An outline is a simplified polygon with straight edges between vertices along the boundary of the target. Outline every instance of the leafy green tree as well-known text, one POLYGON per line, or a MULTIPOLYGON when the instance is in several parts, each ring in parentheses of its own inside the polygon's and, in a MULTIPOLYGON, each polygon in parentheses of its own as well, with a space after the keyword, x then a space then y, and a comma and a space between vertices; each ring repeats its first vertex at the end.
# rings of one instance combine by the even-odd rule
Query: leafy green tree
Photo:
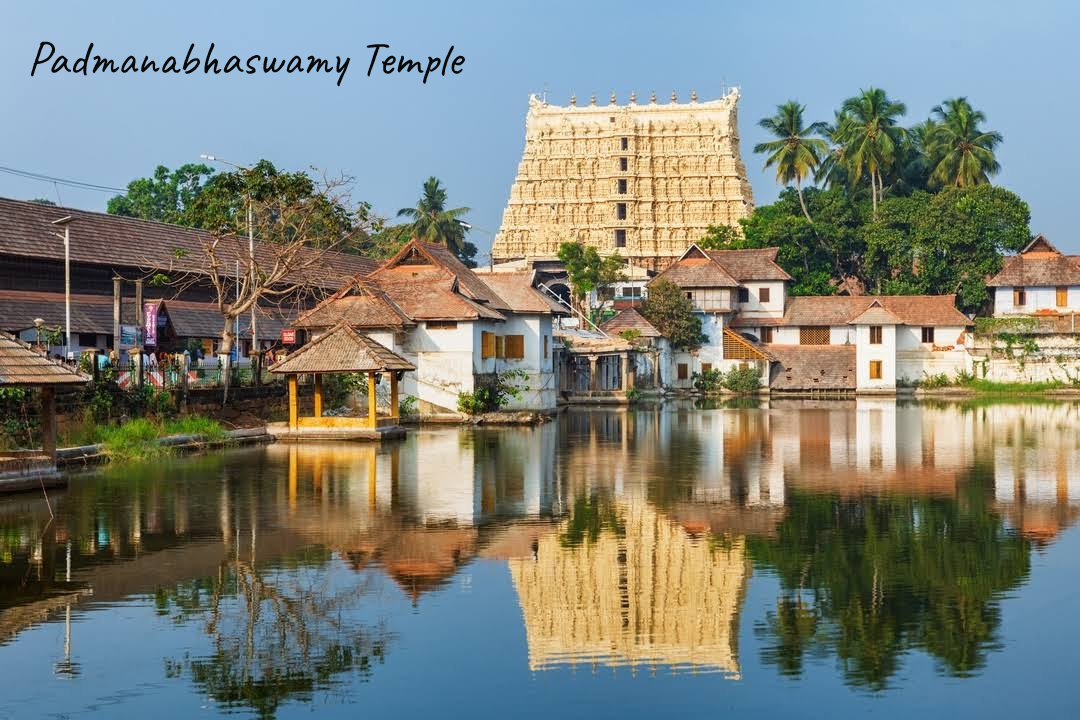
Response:
POLYGON ((438 179, 432 176, 425 181, 421 195, 415 207, 399 209, 397 216, 412 219, 411 230, 412 236, 426 242, 445 244, 457 257, 471 267, 475 267, 476 247, 465 240, 466 227, 461 218, 471 210, 467 207, 446 209, 447 192, 438 179))
POLYGON ((891 170, 896 161, 904 139, 905 130, 897 124, 898 118, 906 113, 906 107, 903 103, 890 99, 884 90, 872 87, 844 101, 842 105, 841 123, 835 130, 836 140, 844 146, 843 154, 852 180, 867 177, 870 182, 871 196, 874 216, 883 193, 883 174, 891 170))
POLYGON ((989 177, 1001 169, 993 150, 1004 140, 1000 132, 979 129, 979 124, 985 121, 985 114, 974 109, 964 96, 947 100, 932 109, 932 113, 938 122, 934 124, 932 134, 934 155, 931 179, 936 186, 952 185, 962 187, 989 183, 989 177))
POLYGON ((617 256, 602 257, 595 247, 570 242, 561 244, 558 253, 559 260, 563 262, 571 287, 572 298, 583 312, 587 312, 587 298, 590 292, 596 291, 601 298, 608 292, 613 285, 626 279, 623 260, 617 256))
POLYGON ((701 248, 711 250, 733 249, 739 244, 742 239, 738 231, 733 227, 726 225, 721 225, 717 226, 710 226, 705 236, 695 243, 701 248))
POLYGON ((815 173, 823 157, 828 151, 828 145, 824 140, 810 136, 824 130, 826 126, 820 121, 804 126, 803 114, 806 108, 795 101, 789 101, 778 106, 775 116, 761 119, 758 125, 778 139, 756 144, 753 152, 767 154, 765 168, 776 166, 776 180, 783 185, 794 184, 801 208, 808 222, 814 223, 803 198, 802 182, 815 173))
POLYGON ((55 206, 58 204, 46 198, 32 198, 29 202, 41 205, 50 206, 55 206))
POLYGON ((637 309, 676 349, 697 350, 707 339, 702 330, 701 320, 693 312, 693 305, 678 285, 668 280, 661 279, 651 284, 648 289, 648 295, 637 309))
POLYGON ((360 255, 377 259, 387 259, 396 254, 412 238, 412 224, 406 223, 385 226, 381 229, 366 236, 357 242, 357 250, 360 255))
POLYGON ((214 169, 204 164, 189 163, 172 170, 162 165, 157 166, 152 176, 131 181, 128 185, 126 194, 112 197, 107 204, 107 212, 111 214, 183 225, 192 225, 186 214, 214 174, 214 169))

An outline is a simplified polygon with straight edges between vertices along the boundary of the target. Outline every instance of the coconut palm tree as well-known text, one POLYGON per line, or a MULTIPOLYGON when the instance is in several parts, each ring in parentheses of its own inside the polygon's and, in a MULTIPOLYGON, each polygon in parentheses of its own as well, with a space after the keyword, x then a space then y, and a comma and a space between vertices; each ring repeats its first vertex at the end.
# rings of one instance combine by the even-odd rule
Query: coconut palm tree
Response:
POLYGON ((841 109, 848 119, 840 129, 838 140, 845 146, 844 152, 849 168, 855 178, 868 177, 870 181, 873 212, 876 218, 878 203, 883 193, 883 175, 893 167, 904 139, 905 130, 897 124, 897 119, 906 113, 906 107, 903 103, 890 99, 884 90, 872 87, 843 102, 841 109))
POLYGON ((754 145, 754 153, 768 153, 764 167, 768 168, 775 165, 777 181, 783 185, 794 183, 803 213, 809 222, 813 223, 804 198, 801 186, 803 181, 817 170, 822 158, 828 151, 828 145, 824 140, 810 136, 822 132, 825 124, 818 121, 804 127, 803 114, 806 107, 792 100, 778 106, 776 115, 760 120, 759 125, 778 139, 754 145))
POLYGON ((983 112, 974 109, 964 96, 947 100, 931 110, 937 121, 933 134, 933 146, 936 152, 930 180, 937 186, 952 185, 961 187, 989 183, 989 176, 1001 170, 993 149, 1004 139, 999 132, 981 130, 978 125, 986 119, 983 112))
POLYGON ((413 237, 428 242, 444 244, 460 258, 466 248, 465 231, 460 218, 471 210, 467 207, 446 209, 447 192, 437 178, 432 176, 424 182, 422 194, 415 207, 399 209, 397 216, 412 219, 411 232, 413 237))
POLYGON ((823 182, 829 188, 837 188, 842 187, 851 190, 853 185, 848 171, 844 145, 841 139, 850 120, 843 111, 835 111, 834 123, 822 123, 819 133, 828 145, 828 149, 815 172, 815 181, 823 182))

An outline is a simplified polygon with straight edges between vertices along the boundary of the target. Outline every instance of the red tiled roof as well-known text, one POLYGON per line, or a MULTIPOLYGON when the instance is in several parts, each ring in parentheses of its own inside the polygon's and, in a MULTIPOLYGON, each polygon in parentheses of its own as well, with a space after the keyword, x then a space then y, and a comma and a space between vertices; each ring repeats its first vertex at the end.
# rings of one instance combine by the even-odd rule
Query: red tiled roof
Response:
MULTIPOLYGON (((885 310, 896 317, 904 324, 911 326, 950 326, 965 327, 973 323, 955 307, 955 295, 933 296, 802 296, 789 298, 781 326, 803 326, 846 325, 870 308, 875 301, 885 310)), ((752 326, 761 322, 747 320, 752 326)))
POLYGON ((791 276, 775 262, 779 248, 762 248, 758 249, 716 250, 705 250, 709 257, 720 264, 732 277, 741 282, 759 280, 772 280, 781 281, 792 280, 791 276))
POLYGON ((6 333, 0 332, 0 386, 29 387, 66 384, 86 384, 90 378, 64 365, 46 357, 15 337, 6 333))
POLYGON ((647 338, 661 337, 659 331, 643 316, 635 308, 626 308, 601 325, 601 330, 610 335, 616 335, 627 330, 636 330, 640 332, 640 337, 647 338))
POLYGON ((384 328, 388 329, 409 327, 415 324, 375 283, 357 275, 333 295, 321 302, 316 307, 300 316, 296 323, 296 327, 309 328, 332 327, 342 322, 347 322, 351 327, 369 329, 384 328))
POLYGON ((772 368, 769 386, 771 390, 786 391, 827 391, 854 390, 856 386, 856 374, 855 370, 856 350, 855 345, 825 345, 815 346, 769 345, 769 353, 776 362, 772 368))
MULTIPOLYGON (((73 262, 171 271, 177 273, 207 273, 207 262, 204 245, 212 236, 205 231, 163 223, 4 198, 0 198, 0 254, 58 260, 64 259, 63 239, 57 237, 58 228, 50 223, 66 216, 72 216, 70 256, 73 262)), ((319 263, 318 272, 308 272, 307 283, 322 287, 336 287, 343 279, 358 274, 368 274, 378 269, 378 263, 368 258, 337 252, 325 252, 319 263)), ((232 271, 233 261, 238 258, 243 266, 247 255, 247 239, 219 244, 218 259, 232 271)), ((275 253, 256 241, 256 261, 264 267, 272 264, 275 253)))
POLYGON ((305 373, 380 372, 402 370, 415 370, 415 366, 407 360, 369 337, 357 332, 347 323, 341 323, 309 343, 303 346, 269 368, 271 373, 305 373))
POLYGON ((500 272, 478 272, 473 273, 505 302, 513 312, 525 314, 541 314, 564 313, 565 309, 560 306, 551 298, 535 288, 533 284, 534 273, 530 271, 500 272))
POLYGON ((372 275, 376 276, 406 267, 433 265, 443 269, 456 279, 455 290, 470 299, 487 305, 496 310, 510 310, 509 306, 470 269, 463 264, 448 248, 442 245, 422 242, 414 238, 407 243, 395 256, 388 260, 372 275))
POLYGON ((1002 270, 987 282, 989 287, 1012 286, 1041 286, 1045 287, 1058 286, 1080 285, 1080 256, 1061 254, 1044 236, 1039 235, 1017 255, 1005 258, 1002 270))
POLYGON ((739 284, 719 263, 700 252, 693 256, 680 258, 649 282, 649 286, 663 280, 670 281, 683 288, 718 287, 738 287, 739 284))

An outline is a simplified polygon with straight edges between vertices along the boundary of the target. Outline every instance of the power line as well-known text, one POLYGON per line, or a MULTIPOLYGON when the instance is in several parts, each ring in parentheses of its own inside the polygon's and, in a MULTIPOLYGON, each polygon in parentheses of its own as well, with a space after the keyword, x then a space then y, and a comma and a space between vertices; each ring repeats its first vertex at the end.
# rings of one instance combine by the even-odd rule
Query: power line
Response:
POLYGON ((0 172, 27 179, 31 179, 56 185, 59 184, 74 188, 114 194, 126 194, 126 189, 62 178, 8 167, 0 166, 0 172))

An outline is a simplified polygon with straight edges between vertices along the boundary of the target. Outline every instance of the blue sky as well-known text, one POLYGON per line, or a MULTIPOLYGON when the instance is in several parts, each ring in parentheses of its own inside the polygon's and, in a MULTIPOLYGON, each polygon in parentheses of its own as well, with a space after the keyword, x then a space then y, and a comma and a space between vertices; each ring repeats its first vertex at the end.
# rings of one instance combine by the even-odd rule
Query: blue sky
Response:
MULTIPOLYGON (((369 200, 386 216, 414 201, 425 177, 436 174, 448 186, 451 204, 470 206, 475 227, 496 231, 522 149, 528 93, 548 89, 550 101, 564 104, 573 91, 584 101, 594 91, 603 103, 613 89, 623 103, 632 89, 644 97, 654 88, 663 101, 675 89, 684 100, 693 87, 703 99, 718 96, 725 84, 742 87, 740 115, 743 151, 758 205, 771 201, 779 190, 750 148, 762 138, 755 121, 791 97, 807 105, 809 119, 829 119, 842 99, 874 84, 907 103, 912 124, 947 96, 966 95, 1006 137, 998 155, 1004 170, 995 181, 1020 194, 1031 206, 1033 231, 1045 233, 1065 251, 1080 252, 1073 220, 1075 154, 1058 151, 1056 117, 1076 117, 1080 101, 1073 76, 1080 63, 1080 3, 1028 0, 1024 2, 751 2, 466 2, 188 2, 6 2, 0 12, 0 83, 2 98, 0 165, 117 187, 161 164, 178 166, 208 151, 242 164, 266 157, 288 170, 312 166, 357 177, 356 197, 369 200), (340 88, 330 76, 228 75, 28 75, 39 44, 45 39, 74 60, 95 42, 94 53, 114 57, 183 55, 191 42, 203 53, 212 41, 222 63, 231 54, 351 56, 351 63, 340 88), (418 59, 445 55, 451 44, 465 59, 462 74, 421 81, 416 75, 365 75, 373 42, 418 59)), ((0 196, 57 198, 53 186, 0 173, 0 196)), ((63 204, 103 210, 108 195, 60 187, 63 204)), ((472 241, 485 250, 491 237, 477 230, 472 241)))

